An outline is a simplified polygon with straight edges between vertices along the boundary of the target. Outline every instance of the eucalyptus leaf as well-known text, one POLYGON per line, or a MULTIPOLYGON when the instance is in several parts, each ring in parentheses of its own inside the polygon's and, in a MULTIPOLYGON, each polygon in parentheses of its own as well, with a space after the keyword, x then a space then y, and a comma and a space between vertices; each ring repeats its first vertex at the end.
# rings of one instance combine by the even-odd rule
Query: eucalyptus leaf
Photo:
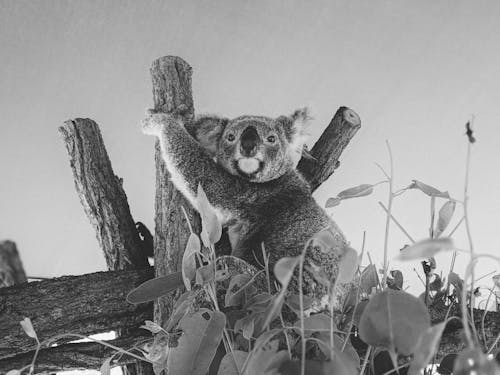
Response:
POLYGON ((450 272, 448 276, 448 280, 451 285, 460 293, 463 287, 463 281, 458 274, 454 273, 455 272, 450 272))
POLYGON ((373 191, 373 185, 369 184, 361 184, 361 185, 341 191, 337 196, 337 198, 342 199, 347 199, 365 196, 370 195, 373 191))
POLYGON ((35 331, 31 321, 30 318, 26 317, 20 322, 20 323, 23 329, 28 336, 36 340, 38 340, 37 335, 35 331))
POLYGON ((262 328, 266 328, 277 316, 281 310, 281 309, 283 305, 286 292, 286 288, 282 288, 279 294, 273 298, 272 304, 268 307, 264 313, 265 319, 262 328))
POLYGON ((250 354, 245 373, 245 375, 251 375, 278 374, 278 370, 284 361, 285 362, 288 358, 288 352, 285 350, 278 351, 278 341, 274 340, 261 345, 256 345, 254 349, 250 354))
POLYGON ((486 355, 482 352, 480 348, 467 348, 460 352, 454 362, 453 375, 469 375, 473 374, 490 375, 500 375, 500 368, 494 357, 486 355))
POLYGON ((202 286, 207 284, 214 280, 215 280, 215 273, 214 266, 213 264, 209 264, 204 266, 200 267, 196 270, 196 284, 202 286))
POLYGON ((442 238, 431 238, 420 241, 413 244, 402 249, 396 259, 403 261, 413 260, 425 258, 430 258, 441 251, 452 250, 454 246, 452 239, 448 237, 444 237, 442 238))
POLYGON ((218 370, 217 375, 240 375, 245 361, 248 356, 247 352, 239 350, 234 350, 226 354, 222 359, 218 370))
POLYGON ((255 325, 255 320, 253 319, 248 319, 250 320, 246 321, 242 328, 242 334, 245 339, 250 340, 254 337, 253 336, 255 325))
POLYGON ((379 283, 378 275, 376 267, 374 264, 370 264, 363 270, 361 274, 361 278, 360 282, 361 290, 368 295, 370 295, 373 289, 377 287, 379 283))
POLYGON ((500 288, 500 274, 496 275, 495 274, 492 278, 494 283, 497 288, 500 288))
POLYGON ((167 372, 173 374, 205 375, 215 354, 222 337, 226 319, 223 313, 206 309, 202 309, 192 314, 187 315, 181 320, 179 325, 182 332, 181 336, 176 347, 171 347, 167 362, 167 372))
POLYGON ((412 180, 412 182, 409 186, 408 188, 411 189, 417 189, 423 192, 427 195, 433 197, 433 196, 438 197, 449 199, 450 197, 448 192, 442 192, 439 190, 431 186, 421 182, 417 180, 412 180))
POLYGON ((182 275, 184 284, 187 290, 191 290, 191 281, 195 277, 196 273, 196 262, 195 255, 200 251, 201 247, 200 239, 195 233, 191 233, 188 239, 182 260, 182 275))
POLYGON ((344 244, 343 240, 338 235, 336 236, 330 228, 326 228, 319 231, 313 235, 311 239, 312 243, 312 246, 318 246, 323 253, 329 253, 333 249, 343 248, 344 244))
POLYGON ((282 289, 286 289, 293 275, 293 273, 300 260, 300 255, 295 257, 284 257, 280 259, 276 263, 274 267, 274 272, 276 279, 282 284, 282 289))
POLYGON ((430 317, 426 306, 417 298, 405 292, 388 289, 373 296, 362 313, 359 326, 359 333, 362 340, 368 344, 374 346, 384 348, 390 351, 396 351, 403 355, 410 355, 414 353, 421 333, 430 327, 430 317))
POLYGON ((359 259, 358 254, 355 250, 349 247, 346 247, 342 256, 339 263, 338 270, 337 281, 340 283, 349 283, 354 277, 358 268, 359 263, 359 259))
POLYGON ((454 201, 448 201, 440 208, 438 219, 434 233, 435 233, 435 237, 439 237, 442 234, 449 224, 453 216, 454 210, 455 212, 456 202, 454 201))
MULTIPOLYGON (((300 312, 300 300, 299 295, 295 294, 290 294, 285 297, 285 304, 289 306, 298 316, 300 312)), ((313 303, 314 303, 314 299, 313 298, 306 295, 303 295, 303 309, 306 310, 310 309, 313 303)))
POLYGON ((392 276, 387 278, 387 286, 392 289, 397 290, 402 290, 404 280, 402 272, 398 270, 392 270, 391 269, 390 274, 392 276))
POLYGON ((444 329, 446 325, 446 322, 443 322, 436 325, 430 327, 425 330, 421 335, 419 339, 415 353, 408 372, 408 375, 420 375, 421 370, 425 369, 431 360, 434 355, 436 351, 444 329))
POLYGON ((454 363, 457 357, 457 353, 452 353, 446 355, 442 358, 440 363, 437 369, 436 369, 439 374, 444 375, 451 375, 453 372, 454 363))
POLYGON ((201 219, 202 223, 202 239, 206 247, 211 247, 209 246, 216 243, 220 240, 222 233, 222 227, 220 222, 213 207, 210 203, 201 185, 202 184, 198 185, 197 198, 197 204, 201 219))
POLYGON ((329 208, 334 207, 340 204, 341 201, 342 200, 336 197, 330 197, 332 198, 328 198, 325 204, 325 208, 329 208))
POLYGON ((167 325, 165 329, 167 332, 171 332, 175 328, 179 322, 189 311, 198 293, 192 290, 193 291, 188 291, 182 294, 179 298, 175 303, 171 314, 168 320, 167 325))
POLYGON ((176 290, 184 285, 181 272, 175 272, 166 276, 155 278, 147 281, 140 285, 129 293, 126 298, 129 303, 136 304, 152 301, 169 293, 176 290))
POLYGON ((162 331, 162 329, 159 325, 152 321, 148 320, 146 320, 144 325, 143 325, 139 327, 147 330, 154 334, 158 333, 162 331))
MULTIPOLYGON (((330 323, 330 317, 323 313, 318 314, 314 314, 304 318, 304 333, 306 337, 310 337, 313 333, 320 332, 328 332, 328 336, 329 334, 331 321, 330 323)), ((295 322, 293 329, 296 333, 300 335, 300 330, 301 324, 300 319, 295 322)), ((333 326, 334 330, 338 329, 335 324, 333 326)))
POLYGON ((111 357, 107 358, 106 359, 103 363, 100 368, 100 371, 101 375, 110 375, 110 367, 111 357))
POLYGON ((234 306, 243 305, 245 301, 244 301, 246 285, 249 283, 252 278, 252 276, 248 274, 239 274, 232 277, 231 279, 225 295, 225 306, 227 307, 234 306))

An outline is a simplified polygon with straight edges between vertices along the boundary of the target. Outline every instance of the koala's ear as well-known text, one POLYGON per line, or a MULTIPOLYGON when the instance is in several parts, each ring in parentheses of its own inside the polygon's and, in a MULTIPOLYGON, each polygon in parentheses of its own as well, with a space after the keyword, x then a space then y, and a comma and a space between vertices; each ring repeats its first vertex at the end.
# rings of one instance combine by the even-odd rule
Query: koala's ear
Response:
POLYGON ((203 116, 196 119, 190 126, 189 132, 211 156, 215 156, 216 152, 217 152, 218 142, 224 131, 229 121, 228 119, 215 116, 203 116))
POLYGON ((277 120, 283 127, 285 135, 289 143, 289 150, 291 158, 295 165, 297 164, 301 157, 306 139, 305 130, 305 125, 311 120, 309 108, 305 107, 295 111, 289 116, 280 116, 277 120))
POLYGON ((277 119, 278 122, 281 123, 284 129, 287 138, 292 144, 296 139, 297 137, 301 137, 304 132, 305 125, 311 120, 309 108, 305 107, 295 111, 289 116, 282 116, 277 119))

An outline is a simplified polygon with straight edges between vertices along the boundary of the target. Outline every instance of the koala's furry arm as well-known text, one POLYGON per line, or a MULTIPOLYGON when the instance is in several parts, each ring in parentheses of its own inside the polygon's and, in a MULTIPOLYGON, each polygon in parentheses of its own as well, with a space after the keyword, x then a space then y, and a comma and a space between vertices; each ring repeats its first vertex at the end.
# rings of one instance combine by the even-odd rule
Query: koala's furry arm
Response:
POLYGON ((189 201, 197 209, 196 197, 198 185, 202 186, 211 204, 220 209, 229 211, 226 213, 232 215, 237 208, 232 202, 241 199, 241 192, 246 191, 247 195, 252 189, 241 187, 245 182, 235 176, 228 174, 220 165, 216 164, 207 152, 185 129, 182 120, 163 113, 152 113, 143 123, 143 133, 158 136, 160 144, 162 155, 174 185, 189 201))

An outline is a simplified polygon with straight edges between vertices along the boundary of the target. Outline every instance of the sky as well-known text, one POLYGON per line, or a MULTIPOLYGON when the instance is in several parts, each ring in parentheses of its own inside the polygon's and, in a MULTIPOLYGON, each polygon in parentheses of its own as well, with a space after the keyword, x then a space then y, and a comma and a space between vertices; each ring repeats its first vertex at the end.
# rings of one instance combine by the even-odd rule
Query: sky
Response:
MULTIPOLYGON (((476 253, 499 253, 500 192, 500 129, 500 1, 299 1, 293 0, 253 1, 230 0, 212 1, 46 1, 0 0, 0 238, 16 241, 28 275, 46 277, 87 273, 106 269, 104 258, 75 190, 67 153, 57 128, 70 118, 89 117, 99 124, 115 173, 123 179, 133 217, 153 228, 154 206, 154 174, 153 139, 141 134, 139 122, 153 102, 149 67, 154 59, 166 55, 179 55, 193 67, 193 88, 196 113, 215 113, 230 117, 246 114, 278 116, 305 105, 311 106, 314 119, 309 126, 310 146, 318 138, 339 106, 349 106, 361 116, 362 127, 342 155, 340 168, 314 195, 320 205, 343 189, 365 183, 376 183, 384 178, 375 162, 389 169, 386 139, 390 142, 394 159, 394 187, 405 187, 413 178, 449 192, 455 199, 463 199, 466 152, 465 124, 473 115, 477 143, 472 147, 469 192, 469 219, 476 253)), ((387 202, 387 185, 379 185, 372 196, 342 202, 340 206, 328 210, 354 248, 360 248, 366 230, 366 249, 375 263, 382 263, 385 216, 377 201, 387 202)), ((394 200, 394 215, 416 240, 428 236, 430 200, 418 191, 411 191, 394 200)), ((409 240, 391 225, 389 251, 391 259, 409 240)), ((418 263, 401 265, 391 260, 393 266, 402 268, 414 293, 423 290, 412 270, 418 263)), ((447 275, 451 254, 438 255, 438 269, 447 275)), ((489 260, 478 265, 478 277, 499 268, 489 260)), ((456 247, 468 249, 463 225, 456 233, 456 247)), ((458 257, 457 271, 463 274, 467 255, 458 257)), ((458 208, 452 226, 459 220, 462 210, 458 208)))

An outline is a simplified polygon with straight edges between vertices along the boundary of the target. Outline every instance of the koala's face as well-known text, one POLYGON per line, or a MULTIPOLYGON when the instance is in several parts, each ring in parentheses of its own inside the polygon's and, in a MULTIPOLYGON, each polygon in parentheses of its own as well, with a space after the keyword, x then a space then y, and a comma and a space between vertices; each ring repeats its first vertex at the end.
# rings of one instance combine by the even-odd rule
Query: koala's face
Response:
POLYGON ((303 131, 303 122, 308 119, 306 109, 297 111, 291 117, 282 116, 275 119, 259 116, 244 116, 229 120, 207 117, 201 124, 196 136, 199 141, 214 157, 217 163, 224 167, 229 172, 253 182, 263 182, 275 179, 295 168, 301 156, 304 142, 303 131))

